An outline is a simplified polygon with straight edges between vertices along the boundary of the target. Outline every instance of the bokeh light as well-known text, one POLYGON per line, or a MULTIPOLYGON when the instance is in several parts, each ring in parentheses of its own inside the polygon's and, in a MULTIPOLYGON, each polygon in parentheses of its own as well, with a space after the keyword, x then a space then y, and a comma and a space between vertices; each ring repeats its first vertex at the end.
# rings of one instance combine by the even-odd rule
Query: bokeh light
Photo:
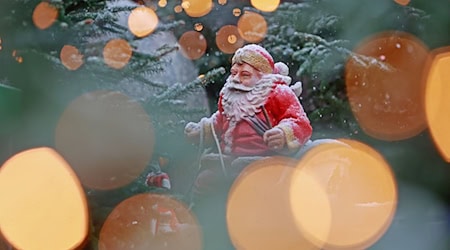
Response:
POLYGON ((32 20, 36 27, 43 30, 48 28, 56 21, 58 16, 58 12, 57 8, 50 4, 50 3, 42 1, 35 8, 32 15, 32 20))
POLYGON ((236 26, 232 25, 226 25, 222 27, 221 27, 216 34, 216 44, 220 51, 224 52, 222 53, 230 54, 234 53, 237 49, 243 46, 245 41, 242 38, 239 34, 238 28, 236 26))
POLYGON ((397 4, 405 6, 409 4, 411 0, 395 0, 393 1, 397 3, 397 4))
POLYGON ((146 249, 158 249, 177 250, 181 249, 190 250, 195 250, 202 249, 200 229, 196 219, 184 204, 172 198, 155 194, 148 193, 135 195, 123 201, 113 209, 102 226, 99 237, 99 250, 146 249))
POLYGON ((77 70, 83 63, 83 56, 75 46, 69 45, 64 45, 60 52, 60 58, 61 62, 67 69, 72 70, 77 70))
POLYGON ((82 244, 87 235, 88 229, 88 215, 87 202, 82 188, 77 177, 68 164, 54 149, 44 147, 32 149, 19 153, 8 159, 0 169, 0 230, 8 242, 16 249, 74 249, 82 244))
POLYGON ((345 77, 347 94, 352 111, 363 131, 374 138, 390 141, 399 140, 410 138, 422 132, 426 127, 425 115, 423 103, 423 89, 422 80, 424 67, 428 53, 426 46, 419 40, 413 36, 403 32, 397 31, 378 34, 370 38, 355 49, 356 53, 378 59, 369 60, 368 65, 362 65, 359 60, 351 56, 347 63, 345 77), (388 67, 379 67, 381 62, 388 67))
MULTIPOLYGON (((314 224, 313 219, 305 220, 306 215, 300 212, 294 214, 302 230, 316 244, 325 244, 325 249, 365 249, 372 245, 385 233, 393 219, 397 204, 397 191, 395 179, 389 166, 380 154, 369 146, 356 141, 347 140, 341 140, 347 144, 332 143, 319 145, 307 152, 300 160, 297 166, 298 170, 293 173, 291 193, 297 191, 295 184, 304 185, 299 183, 307 178, 313 178, 327 194, 329 203, 322 200, 316 201, 315 197, 311 197, 317 206, 316 213, 318 224, 314 224), (327 217, 323 218, 317 213, 321 211, 328 212, 330 208, 331 214, 331 222, 328 235, 325 227, 327 217)), ((313 208, 309 206, 309 215, 314 216, 313 208)), ((305 199, 303 204, 308 204, 305 199)))
MULTIPOLYGON (((293 159, 282 157, 274 157, 256 161, 247 166, 243 173, 238 176, 231 189, 228 197, 226 217, 229 234, 232 242, 236 249, 255 249, 262 250, 285 249, 319 249, 303 237, 295 222, 291 208, 289 197, 289 191, 291 175, 294 170, 295 163, 293 159)), ((302 190, 306 193, 311 190, 302 190)))
POLYGON ((450 91, 450 47, 445 47, 432 52, 429 64, 427 67, 428 73, 426 80, 425 101, 426 116, 430 132, 435 143, 438 149, 445 161, 450 162, 450 91))
POLYGON ((290 189, 289 191, 292 213, 297 226, 300 230, 303 237, 313 244, 319 249, 322 249, 325 243, 324 239, 328 239, 331 230, 332 214, 329 197, 323 186, 316 180, 315 176, 309 175, 305 170, 304 172, 297 168, 293 171, 290 189))
POLYGON ((263 40, 267 33, 267 23, 262 15, 254 12, 246 11, 239 19, 237 25, 240 34, 242 38, 248 42, 253 43, 257 43, 263 40))
POLYGON ((271 12, 277 9, 280 3, 280 0, 251 0, 251 3, 254 8, 255 6, 255 8, 265 12, 271 12))
POLYGON ((237 17, 241 15, 241 9, 237 8, 234 8, 233 11, 233 15, 237 17))
POLYGON ((183 11, 183 7, 181 5, 178 5, 174 6, 174 12, 177 13, 181 13, 183 11))
POLYGON ((105 46, 103 50, 103 55, 105 63, 112 68, 119 69, 120 69, 126 66, 131 58, 132 54, 132 49, 128 42, 122 39, 113 39, 108 42, 105 46))
POLYGON ((196 23, 194 26, 194 30, 198 31, 202 31, 203 29, 204 28, 202 23, 196 23))
POLYGON ((204 55, 207 47, 207 43, 205 38, 200 32, 194 31, 186 31, 180 38, 178 42, 180 45, 182 54, 187 58, 192 60, 196 60, 204 55))
POLYGON ((57 125, 55 133, 55 144, 57 149, 68 161, 74 169, 81 181, 86 187, 103 190, 117 188, 129 184, 144 171, 151 158, 154 145, 154 134, 152 125, 148 115, 138 102, 119 92, 104 91, 100 90, 82 95, 71 102, 61 116, 57 125))
POLYGON ((213 6, 212 0, 183 0, 181 5, 187 15, 191 17, 201 17, 207 15, 211 10, 213 6))
POLYGON ((140 6, 132 10, 128 18, 128 26, 130 30, 135 36, 140 37, 144 37, 152 33, 156 28, 158 24, 158 17, 155 12, 155 11, 150 8, 144 6, 140 6))
POLYGON ((162 8, 163 8, 167 6, 167 0, 159 0, 158 2, 158 6, 162 8))

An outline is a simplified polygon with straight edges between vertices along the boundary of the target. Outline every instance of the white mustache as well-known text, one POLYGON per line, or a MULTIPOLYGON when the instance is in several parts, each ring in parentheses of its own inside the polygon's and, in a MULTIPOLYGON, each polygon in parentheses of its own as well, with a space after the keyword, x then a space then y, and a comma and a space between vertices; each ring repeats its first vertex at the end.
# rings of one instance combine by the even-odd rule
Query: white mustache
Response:
POLYGON ((231 90, 236 90, 248 92, 252 90, 253 88, 254 87, 249 87, 244 85, 238 81, 232 80, 229 79, 226 84, 225 87, 226 87, 231 90))

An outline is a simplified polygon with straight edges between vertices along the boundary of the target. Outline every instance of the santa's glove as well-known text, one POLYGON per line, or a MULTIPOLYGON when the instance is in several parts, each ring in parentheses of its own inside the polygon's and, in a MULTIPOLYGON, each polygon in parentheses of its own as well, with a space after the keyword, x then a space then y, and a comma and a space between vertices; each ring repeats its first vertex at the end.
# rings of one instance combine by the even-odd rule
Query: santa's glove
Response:
POLYGON ((170 179, 167 173, 163 172, 152 172, 148 174, 146 178, 146 185, 151 186, 164 188, 169 189, 171 189, 171 186, 170 179))

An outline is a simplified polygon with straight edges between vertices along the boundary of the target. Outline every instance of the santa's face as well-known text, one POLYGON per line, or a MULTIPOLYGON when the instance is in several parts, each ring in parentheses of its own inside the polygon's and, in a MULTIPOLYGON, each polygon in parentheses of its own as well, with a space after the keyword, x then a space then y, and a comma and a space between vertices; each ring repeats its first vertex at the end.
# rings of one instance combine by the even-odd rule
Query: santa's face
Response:
POLYGON ((248 64, 244 63, 235 63, 231 68, 230 72, 229 83, 231 84, 230 88, 241 91, 251 91, 256 84, 262 77, 262 73, 253 67, 248 64))

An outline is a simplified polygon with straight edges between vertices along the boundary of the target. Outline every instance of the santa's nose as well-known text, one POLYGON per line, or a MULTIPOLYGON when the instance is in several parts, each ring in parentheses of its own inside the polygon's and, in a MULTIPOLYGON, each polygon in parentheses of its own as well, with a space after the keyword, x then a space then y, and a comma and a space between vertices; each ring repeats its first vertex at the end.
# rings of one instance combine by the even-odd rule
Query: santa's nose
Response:
POLYGON ((241 83, 240 79, 238 75, 235 75, 234 77, 233 75, 231 79, 233 83, 240 84, 241 83))

